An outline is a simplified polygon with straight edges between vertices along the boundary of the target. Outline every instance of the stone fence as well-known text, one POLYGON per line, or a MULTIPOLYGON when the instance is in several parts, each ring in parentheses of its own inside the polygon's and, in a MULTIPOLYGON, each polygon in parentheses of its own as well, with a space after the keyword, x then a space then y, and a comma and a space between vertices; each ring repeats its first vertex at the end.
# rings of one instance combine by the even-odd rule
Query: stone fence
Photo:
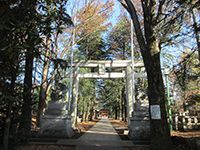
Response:
POLYGON ((176 114, 172 117, 173 119, 173 129, 176 130, 196 130, 200 129, 200 116, 190 116, 186 113, 178 113, 180 114, 176 114))

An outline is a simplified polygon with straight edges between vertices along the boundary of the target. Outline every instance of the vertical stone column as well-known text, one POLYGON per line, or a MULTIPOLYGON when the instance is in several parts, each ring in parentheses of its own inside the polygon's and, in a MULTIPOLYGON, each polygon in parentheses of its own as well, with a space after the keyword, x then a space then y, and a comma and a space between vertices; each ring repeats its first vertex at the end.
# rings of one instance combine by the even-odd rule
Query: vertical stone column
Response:
POLYGON ((179 128, 179 118, 178 114, 175 114, 175 130, 178 130, 179 128))
POLYGON ((79 78, 78 74, 79 72, 79 68, 76 68, 75 72, 74 73, 74 77, 73 88, 72 92, 73 90, 71 105, 71 111, 72 123, 72 127, 75 128, 76 121, 77 115, 77 111, 78 107, 77 109, 78 96, 79 82, 79 78))
POLYGON ((133 89, 132 82, 133 84, 132 79, 132 71, 130 66, 129 65, 126 69, 126 92, 127 108, 127 115, 128 119, 127 119, 128 121, 131 116, 132 118, 133 108, 133 95, 132 97, 133 93, 133 89))
POLYGON ((135 96, 135 91, 134 87, 132 84, 134 84, 134 82, 132 80, 132 72, 131 68, 127 67, 127 84, 130 84, 132 85, 128 85, 127 86, 128 90, 131 94, 132 95, 128 96, 132 98, 131 103, 129 100, 129 125, 128 123, 129 129, 129 138, 134 140, 148 140, 150 136, 150 128, 149 111, 149 107, 148 100, 143 100, 139 99, 136 101, 135 102, 135 97, 133 99, 133 96, 135 96), (132 112, 132 113, 130 112, 131 110, 132 112), (130 90, 132 91, 129 91, 130 90))

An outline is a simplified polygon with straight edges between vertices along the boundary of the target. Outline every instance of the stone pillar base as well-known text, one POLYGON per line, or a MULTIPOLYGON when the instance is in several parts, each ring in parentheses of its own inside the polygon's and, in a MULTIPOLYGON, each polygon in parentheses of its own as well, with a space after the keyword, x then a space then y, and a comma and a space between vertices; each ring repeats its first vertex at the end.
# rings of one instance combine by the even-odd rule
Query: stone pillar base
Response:
POLYGON ((40 134, 45 136, 62 137, 72 137, 74 134, 74 130, 73 132, 72 126, 71 117, 67 116, 59 116, 49 115, 45 115, 41 117, 41 125, 40 134))
POLYGON ((133 113, 133 117, 130 117, 129 120, 129 134, 128 134, 130 139, 135 140, 149 140, 150 138, 150 127, 149 112, 144 110, 135 110, 133 113))

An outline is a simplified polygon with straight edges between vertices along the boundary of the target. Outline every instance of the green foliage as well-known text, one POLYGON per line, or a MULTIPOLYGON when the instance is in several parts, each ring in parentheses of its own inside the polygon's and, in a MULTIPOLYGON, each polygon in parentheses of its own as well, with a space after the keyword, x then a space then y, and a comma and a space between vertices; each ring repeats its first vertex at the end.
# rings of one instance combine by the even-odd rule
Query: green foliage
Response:
POLYGON ((106 79, 108 80, 104 80, 99 86, 100 86, 99 94, 99 98, 100 102, 101 103, 103 108, 110 110, 112 116, 114 115, 116 111, 120 112, 120 107, 121 103, 120 103, 122 99, 122 90, 125 85, 124 86, 124 81, 121 79, 106 79))
POLYGON ((199 65, 199 61, 198 58, 197 53, 193 52, 189 54, 185 53, 183 54, 181 62, 179 64, 174 66, 174 72, 176 76, 176 83, 179 84, 183 91, 188 90, 194 90, 195 86, 196 87, 198 91, 198 87, 199 89, 198 84, 199 83, 198 81, 200 73, 199 65))
MULTIPOLYGON (((93 109, 91 108, 95 107, 96 96, 95 95, 95 80, 89 79, 82 79, 81 81, 80 79, 79 88, 79 92, 78 109, 78 115, 82 115, 84 117, 84 114, 89 113, 90 109, 93 109)), ((86 117, 84 118, 82 119, 88 118, 86 117)))
POLYGON ((189 105, 186 107, 193 107, 192 110, 195 114, 198 112, 200 112, 199 106, 200 96, 200 78, 199 80, 200 73, 198 56, 196 52, 194 51, 195 52, 184 53, 182 54, 182 58, 179 64, 175 66, 174 67, 173 71, 174 81, 175 86, 178 87, 179 91, 178 95, 182 95, 181 99, 182 101, 182 103, 186 103, 189 105), (195 106, 199 105, 198 106, 198 107, 195 106))
POLYGON ((80 56, 81 55, 85 57, 82 59, 89 60, 96 60, 103 59, 104 57, 105 51, 104 53, 105 44, 100 32, 93 32, 95 33, 91 33, 88 37, 87 35, 87 38, 84 38, 77 43, 79 46, 78 48, 80 52, 80 56))
POLYGON ((103 35, 104 32, 108 30, 109 23, 107 23, 108 19, 109 16, 111 12, 111 7, 109 6, 113 4, 111 2, 105 3, 98 1, 97 1, 92 0, 88 2, 88 4, 79 9, 76 15, 77 19, 77 26, 75 30, 76 32, 76 36, 75 41, 79 50, 80 54, 79 58, 85 60, 105 59, 105 50, 106 46, 105 41, 103 35))
MULTIPOLYGON (((119 20, 112 28, 108 35, 107 40, 107 49, 106 53, 107 57, 111 57, 117 59, 125 60, 126 59, 130 59, 131 53, 131 30, 130 25, 131 27, 130 21, 131 20, 126 17, 128 16, 121 15, 120 17, 119 15, 119 20)), ((134 52, 135 60, 140 60, 141 58, 138 50, 138 46, 135 38, 136 38, 135 33, 133 37, 134 37, 133 42, 134 40, 133 48, 134 46, 134 52)))
MULTIPOLYGON (((1 69, 0 72, 0 113, 1 121, 0 136, 1 142, 4 135, 5 128, 9 128, 11 129, 8 137, 16 137, 18 130, 19 123, 25 120, 20 120, 22 105, 26 102, 23 98, 23 92, 25 93, 28 91, 23 91, 25 86, 23 82, 24 76, 25 71, 26 73, 25 64, 25 55, 29 53, 35 58, 44 58, 42 55, 42 50, 47 49, 44 40, 44 36, 52 37, 52 33, 57 32, 57 34, 61 33, 64 27, 72 24, 70 16, 66 12, 66 4, 67 0, 61 1, 38 0, 28 1, 8 0, 10 1, 1 1, 0 4, 0 66, 1 69), (7 117, 11 120, 11 124, 7 124, 5 121, 7 117)), ((27 106, 31 109, 34 108, 37 101, 36 98, 31 107, 27 106)), ((36 95, 38 93, 35 91, 36 95)))
POLYGON ((40 31, 45 35, 51 36, 51 34, 57 32, 57 34, 63 33, 62 32, 62 30, 66 28, 66 25, 71 25, 74 23, 71 21, 71 17, 67 14, 66 9, 67 1, 69 0, 60 0, 54 1, 44 0, 40 0, 42 1, 38 1, 38 6, 37 4, 38 9, 38 13, 40 14, 41 19, 39 23, 40 25, 40 31))
POLYGON ((24 102, 22 95, 24 91, 23 90, 24 85, 22 81, 24 77, 24 72, 25 56, 28 52, 31 52, 31 55, 36 56, 39 46, 42 41, 39 35, 39 31, 37 30, 38 20, 38 14, 34 8, 36 1, 31 1, 27 2, 23 1, 3 1, 1 3, 2 11, 0 12, 2 17, 0 19, 1 24, 0 33, 0 68, 1 66, 0 74, 0 94, 1 102, 0 113, 2 117, 3 123, 2 127, 0 131, 1 135, 0 139, 2 139, 3 133, 6 128, 12 128, 10 136, 17 134, 17 124, 22 121, 20 118, 22 105, 24 102), (5 122, 6 117, 12 121, 10 125, 5 122))
POLYGON ((130 57, 131 50, 130 31, 130 23, 127 17, 123 16, 122 16, 115 26, 112 29, 108 36, 108 40, 107 38, 108 44, 108 48, 107 52, 106 52, 108 56, 113 57, 117 59, 125 59, 130 57))

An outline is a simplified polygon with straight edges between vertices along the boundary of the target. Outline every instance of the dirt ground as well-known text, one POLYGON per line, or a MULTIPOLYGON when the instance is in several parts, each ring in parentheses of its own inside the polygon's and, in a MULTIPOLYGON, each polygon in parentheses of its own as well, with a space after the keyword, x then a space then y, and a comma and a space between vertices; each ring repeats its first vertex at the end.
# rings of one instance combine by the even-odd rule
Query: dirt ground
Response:
MULTIPOLYGON (((200 150, 200 131, 196 131, 198 130, 194 131, 172 131, 171 133, 171 137, 173 145, 174 150, 200 150)), ((116 120, 110 120, 112 125, 115 127, 117 132, 122 140, 128 140, 128 136, 123 134, 123 128, 127 128, 128 127, 127 123, 122 121, 116 120), (121 127, 122 129, 120 130, 116 129, 121 127)))
POLYGON ((171 134, 172 142, 175 148, 175 150, 200 150, 200 131, 172 131, 171 134))
POLYGON ((85 132, 91 128, 93 126, 100 120, 96 119, 92 121, 83 122, 79 123, 77 123, 76 128, 81 132, 85 132))
POLYGON ((128 128, 128 123, 120 120, 110 119, 111 124, 115 127, 121 127, 128 128))
POLYGON ((188 131, 182 132, 184 131, 180 132, 182 131, 172 131, 171 134, 171 136, 174 136, 186 138, 192 138, 199 137, 200 139, 200 131, 188 131))

